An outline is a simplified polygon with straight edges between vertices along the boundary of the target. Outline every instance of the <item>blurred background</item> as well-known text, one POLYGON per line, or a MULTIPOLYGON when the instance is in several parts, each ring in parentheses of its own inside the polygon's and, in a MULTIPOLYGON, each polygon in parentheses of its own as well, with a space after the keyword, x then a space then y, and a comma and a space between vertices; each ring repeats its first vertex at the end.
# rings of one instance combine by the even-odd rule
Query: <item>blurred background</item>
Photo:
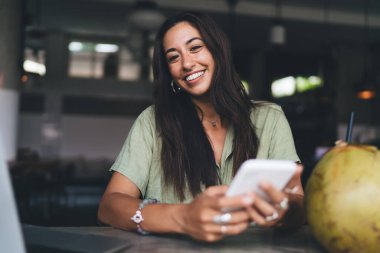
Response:
POLYGON ((150 63, 155 32, 166 17, 181 11, 192 10, 206 12, 214 18, 231 39, 234 61, 241 78, 253 99, 273 101, 282 106, 291 125, 298 153, 305 167, 302 180, 304 185, 317 160, 338 139, 345 139, 348 119, 351 111, 356 112, 352 142, 380 146, 380 0, 190 0, 0 0, 0 127, 3 134, 22 223, 55 226, 80 226, 97 225, 96 214, 98 203, 110 176, 108 170, 119 151, 136 116, 152 103, 152 75, 150 63))

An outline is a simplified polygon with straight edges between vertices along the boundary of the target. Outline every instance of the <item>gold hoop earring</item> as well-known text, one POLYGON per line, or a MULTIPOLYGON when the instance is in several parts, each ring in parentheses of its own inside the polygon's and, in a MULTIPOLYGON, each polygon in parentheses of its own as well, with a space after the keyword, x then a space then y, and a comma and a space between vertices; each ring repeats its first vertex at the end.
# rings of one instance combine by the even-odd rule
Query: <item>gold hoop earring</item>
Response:
POLYGON ((176 85, 172 79, 171 84, 171 86, 174 93, 176 94, 180 92, 181 88, 176 85))

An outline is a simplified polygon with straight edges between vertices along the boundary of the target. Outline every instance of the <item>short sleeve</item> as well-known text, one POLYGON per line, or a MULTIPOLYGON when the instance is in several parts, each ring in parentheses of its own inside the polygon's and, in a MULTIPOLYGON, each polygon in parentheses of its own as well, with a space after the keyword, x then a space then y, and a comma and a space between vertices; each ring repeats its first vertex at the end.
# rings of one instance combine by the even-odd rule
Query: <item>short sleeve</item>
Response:
POLYGON ((134 123, 115 162, 110 169, 112 171, 116 171, 128 177, 139 189, 142 195, 144 196, 149 180, 149 176, 152 159, 154 135, 153 115, 153 111, 150 107, 140 114, 134 123))
POLYGON ((276 111, 276 116, 274 121, 273 130, 270 142, 269 151, 269 159, 280 159, 296 161, 300 161, 300 160, 297 154, 295 146, 291 129, 287 119, 281 107, 278 107, 276 111))

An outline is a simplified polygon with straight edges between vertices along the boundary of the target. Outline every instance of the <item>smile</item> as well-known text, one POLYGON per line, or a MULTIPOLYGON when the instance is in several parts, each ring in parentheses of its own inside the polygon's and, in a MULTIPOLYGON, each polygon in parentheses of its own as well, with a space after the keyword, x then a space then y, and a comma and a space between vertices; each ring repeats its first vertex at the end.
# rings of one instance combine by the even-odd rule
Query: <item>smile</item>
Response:
POLYGON ((198 72, 197 72, 185 77, 186 82, 187 81, 191 81, 201 76, 206 72, 204 71, 200 71, 198 72))

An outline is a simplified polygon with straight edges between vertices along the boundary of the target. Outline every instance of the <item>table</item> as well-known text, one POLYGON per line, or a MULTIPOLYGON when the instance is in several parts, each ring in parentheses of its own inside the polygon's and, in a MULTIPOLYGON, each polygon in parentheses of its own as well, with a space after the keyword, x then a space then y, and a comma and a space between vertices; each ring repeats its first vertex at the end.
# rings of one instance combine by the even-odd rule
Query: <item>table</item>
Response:
POLYGON ((23 225, 24 237, 28 246, 36 249, 27 252, 111 252, 172 253, 190 253, 194 252, 209 253, 244 253, 242 252, 261 253, 326 253, 326 251, 314 240, 307 225, 298 230, 293 232, 270 229, 251 228, 239 235, 235 236, 229 236, 220 241, 213 243, 208 243, 196 241, 186 236, 180 235, 153 235, 143 236, 133 232, 129 232, 109 227, 43 227, 27 225, 23 225), (45 249, 41 251, 41 247, 45 249))

